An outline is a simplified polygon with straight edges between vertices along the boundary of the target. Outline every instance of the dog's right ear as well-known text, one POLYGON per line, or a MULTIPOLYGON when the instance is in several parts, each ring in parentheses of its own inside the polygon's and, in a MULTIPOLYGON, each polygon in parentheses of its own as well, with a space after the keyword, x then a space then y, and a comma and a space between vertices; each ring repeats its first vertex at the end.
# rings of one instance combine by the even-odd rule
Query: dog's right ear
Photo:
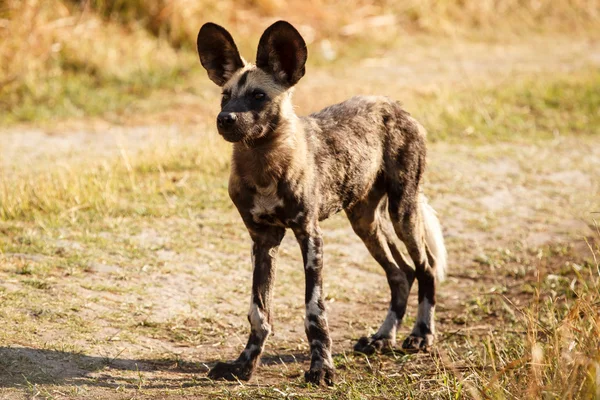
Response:
POLYGON ((213 23, 205 23, 200 30, 197 39, 197 47, 201 63, 208 73, 209 78, 219 86, 223 86, 234 74, 238 70, 244 67, 245 63, 240 56, 239 52, 230 33, 222 27, 213 23))

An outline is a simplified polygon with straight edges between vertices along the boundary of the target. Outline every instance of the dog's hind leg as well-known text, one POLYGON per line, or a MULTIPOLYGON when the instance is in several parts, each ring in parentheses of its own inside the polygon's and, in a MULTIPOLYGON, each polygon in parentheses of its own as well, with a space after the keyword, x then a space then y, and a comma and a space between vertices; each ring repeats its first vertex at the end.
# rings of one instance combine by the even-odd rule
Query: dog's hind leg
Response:
POLYGON ((404 341, 403 348, 409 350, 427 350, 433 343, 435 335, 435 323, 434 319, 436 299, 436 287, 439 280, 443 279, 446 263, 446 252, 440 226, 434 211, 427 203, 425 197, 413 191, 406 193, 395 192, 391 190, 389 204, 389 212, 396 233, 405 244, 409 254, 415 266, 415 273, 418 283, 418 311, 416 321, 411 333, 404 341))
POLYGON ((412 332, 404 342, 402 347, 408 350, 427 350, 433 343, 435 336, 435 323, 434 319, 437 281, 443 278, 446 267, 446 252, 440 225, 434 211, 427 203, 426 199, 420 192, 423 175, 426 163, 426 146, 424 129, 413 119, 396 106, 395 118, 391 119, 396 125, 390 127, 384 160, 384 172, 386 179, 386 190, 388 197, 388 211, 395 233, 404 243, 415 268, 415 276, 418 282, 418 313, 412 332))
POLYGON ((377 351, 391 350, 395 346, 397 328, 402 320, 405 313, 409 293, 414 277, 413 269, 405 262, 391 236, 389 222, 386 217, 386 201, 385 192, 375 187, 366 199, 356 204, 350 209, 346 211, 347 215, 356 234, 362 239, 370 253, 385 271, 391 292, 390 306, 386 318, 377 332, 369 338, 363 336, 354 347, 355 351, 371 354, 377 351))

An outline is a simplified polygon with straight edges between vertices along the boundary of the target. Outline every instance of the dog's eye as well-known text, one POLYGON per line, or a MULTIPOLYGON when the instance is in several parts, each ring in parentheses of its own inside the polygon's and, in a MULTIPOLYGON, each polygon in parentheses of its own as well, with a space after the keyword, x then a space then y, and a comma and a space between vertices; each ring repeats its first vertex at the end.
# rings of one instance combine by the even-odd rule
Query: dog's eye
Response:
POLYGON ((252 94, 254 98, 254 99, 259 100, 263 100, 265 98, 266 94, 260 91, 254 91, 252 94))
POLYGON ((223 93, 222 96, 222 101, 225 102, 229 100, 231 96, 230 95, 229 93, 223 93))

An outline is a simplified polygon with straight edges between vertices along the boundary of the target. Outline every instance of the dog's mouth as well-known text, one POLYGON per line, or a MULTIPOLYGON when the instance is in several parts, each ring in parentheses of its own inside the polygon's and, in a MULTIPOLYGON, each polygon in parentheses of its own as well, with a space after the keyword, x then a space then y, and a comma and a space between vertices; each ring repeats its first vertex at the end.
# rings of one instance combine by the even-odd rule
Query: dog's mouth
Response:
POLYGON ((218 128, 218 131, 221 136, 228 142, 234 143, 239 142, 243 140, 245 135, 239 132, 239 130, 235 129, 226 129, 218 128))
POLYGON ((267 131, 259 124, 248 124, 241 121, 237 124, 229 128, 217 126, 218 132, 227 142, 236 143, 241 142, 247 146, 252 147, 257 144, 261 143, 264 138, 264 133, 267 131))

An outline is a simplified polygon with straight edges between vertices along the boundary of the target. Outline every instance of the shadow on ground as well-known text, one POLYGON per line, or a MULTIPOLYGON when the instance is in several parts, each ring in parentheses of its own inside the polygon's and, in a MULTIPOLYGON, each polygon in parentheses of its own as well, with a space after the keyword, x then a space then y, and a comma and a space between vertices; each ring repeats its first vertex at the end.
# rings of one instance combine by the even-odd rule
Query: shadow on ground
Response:
MULTIPOLYGON (((0 387, 20 387, 39 384, 55 384, 84 385, 113 388, 121 387, 130 388, 140 388, 138 387, 161 389, 213 385, 212 381, 206 377, 206 372, 219 360, 211 360, 190 362, 179 359, 133 359, 92 356, 74 352, 36 349, 24 347, 0 347, 0 387)), ((287 364, 301 363, 307 360, 306 354, 270 355, 263 357, 261 361, 262 365, 275 365, 283 362, 287 364)))

